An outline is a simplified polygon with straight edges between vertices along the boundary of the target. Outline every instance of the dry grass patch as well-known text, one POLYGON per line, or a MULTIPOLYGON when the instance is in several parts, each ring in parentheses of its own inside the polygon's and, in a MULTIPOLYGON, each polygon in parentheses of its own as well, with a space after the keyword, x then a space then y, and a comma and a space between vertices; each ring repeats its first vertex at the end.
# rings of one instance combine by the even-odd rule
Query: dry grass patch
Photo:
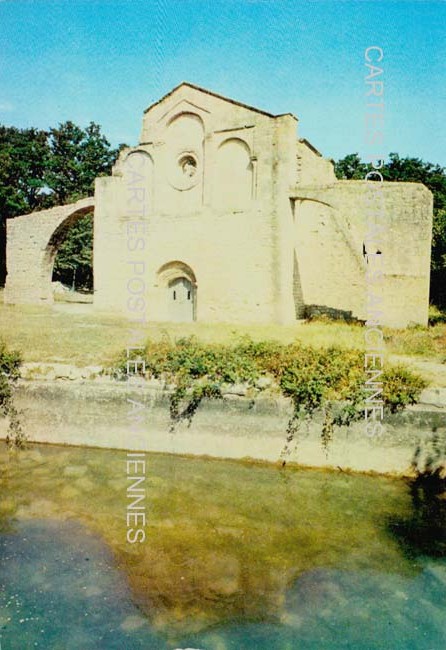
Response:
MULTIPOLYGON (((275 341, 286 344, 298 341, 305 345, 321 348, 336 346, 346 349, 364 349, 364 331, 362 325, 327 321, 298 322, 290 326, 252 324, 202 323, 148 323, 144 326, 136 325, 122 316, 95 312, 92 305, 68 304, 56 304, 52 306, 19 306, 3 305, 0 291, 0 338, 4 339, 10 349, 15 348, 21 351, 25 362, 55 362, 70 363, 77 366, 110 364, 132 342, 135 330, 144 338, 156 341, 166 338, 171 341, 186 337, 193 336, 204 343, 234 343, 242 337, 249 335, 253 341, 275 341)), ((385 330, 386 350, 389 355, 405 356, 442 364, 446 359, 446 322, 427 328, 411 328, 404 330, 385 330)))
POLYGON ((57 304, 50 306, 14 306, 0 304, 0 335, 10 347, 22 350, 24 362, 65 362, 80 366, 111 363, 121 351, 131 344, 135 331, 144 338, 157 341, 166 338, 172 341, 182 337, 193 336, 205 343, 233 343, 243 336, 249 335, 254 341, 273 340, 286 344, 298 340, 305 344, 320 347, 328 347, 335 344, 346 349, 362 346, 362 332, 359 326, 342 323, 297 323, 291 326, 267 325, 238 325, 222 323, 160 323, 150 322, 143 326, 134 324, 122 316, 95 312, 91 305, 57 304))

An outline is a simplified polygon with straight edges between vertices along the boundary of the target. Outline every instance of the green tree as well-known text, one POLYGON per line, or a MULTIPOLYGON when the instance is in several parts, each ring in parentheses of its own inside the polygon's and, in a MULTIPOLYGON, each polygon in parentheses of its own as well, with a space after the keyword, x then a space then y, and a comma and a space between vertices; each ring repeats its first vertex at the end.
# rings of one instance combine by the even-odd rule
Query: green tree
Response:
POLYGON ((432 240, 431 275, 431 301, 438 306, 446 309, 446 209, 438 209, 434 214, 432 240))
POLYGON ((35 129, 28 129, 20 130, 14 127, 0 127, 0 211, 8 217, 22 214, 26 211, 31 211, 39 207, 42 202, 42 191, 45 186, 45 173, 48 163, 49 151, 46 132, 35 129))
POLYGON ((362 162, 358 153, 348 155, 336 162, 334 165, 336 177, 341 180, 363 180, 368 170, 368 166, 362 162))
MULTIPOLYGON (((101 130, 100 126, 92 122, 84 129, 69 121, 47 132, 35 129, 22 129, 0 126, 0 286, 4 284, 6 273, 6 220, 32 211, 67 203, 93 194, 95 176, 108 175, 122 145, 117 149, 113 149, 101 130)), ((56 261, 56 269, 61 273, 63 266, 67 272, 67 258, 66 254, 68 250, 79 251, 81 246, 88 246, 81 262, 77 252, 78 267, 81 286, 92 282, 88 278, 91 273, 91 260, 92 226, 90 220, 85 222, 77 229, 70 229, 61 262, 56 261), (86 270, 86 258, 90 260, 90 271, 86 270), (73 238, 80 241, 69 241, 73 238)))
POLYGON ((92 122, 84 130, 70 121, 68 121, 56 128, 49 129, 49 142, 50 154, 45 178, 48 186, 52 192, 48 201, 54 205, 64 204, 94 194, 94 179, 98 176, 108 175, 117 156, 117 150, 111 148, 109 142, 101 132, 100 126, 92 122))
POLYGON ((27 129, 21 130, 14 127, 0 126, 0 286, 4 283, 6 272, 5 258, 6 242, 6 219, 27 213, 39 208, 43 204, 44 198, 43 190, 45 186, 45 171, 47 167, 49 152, 46 132, 35 129, 27 129))
POLYGON ((79 288, 87 290, 93 290, 93 275, 92 271, 93 253, 93 227, 92 214, 82 217, 71 227, 67 237, 61 245, 55 259, 53 279, 61 282, 66 285, 71 285, 72 289, 79 288))
POLYGON ((446 208, 446 174, 445 169, 438 165, 423 161, 418 158, 408 157, 400 158, 397 153, 391 153, 388 160, 384 166, 382 173, 384 179, 389 181, 412 182, 419 182, 424 184, 432 191, 434 199, 434 213, 446 208))
MULTIPOLYGON (((50 154, 48 168, 45 178, 52 192, 47 199, 47 204, 54 205, 68 203, 93 194, 94 190, 94 181, 96 177, 110 174, 112 166, 118 154, 118 150, 112 149, 109 142, 101 132, 101 127, 92 121, 85 130, 69 121, 50 130, 49 139, 50 154)), ((71 227, 58 251, 55 261, 53 278, 77 289, 93 290, 93 224, 91 215, 81 219, 71 227)))

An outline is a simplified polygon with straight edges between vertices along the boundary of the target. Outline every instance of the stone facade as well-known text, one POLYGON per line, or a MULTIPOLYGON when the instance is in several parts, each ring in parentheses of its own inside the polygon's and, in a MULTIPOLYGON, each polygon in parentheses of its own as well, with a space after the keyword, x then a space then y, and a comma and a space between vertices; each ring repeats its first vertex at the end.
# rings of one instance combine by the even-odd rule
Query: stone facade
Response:
MULTIPOLYGON (((394 327, 427 322, 432 215, 432 195, 423 185, 408 183, 383 183, 382 196, 385 219, 383 240, 379 251, 368 248, 367 232, 370 227, 367 198, 370 184, 364 181, 336 181, 332 164, 304 139, 296 139, 297 120, 291 113, 275 116, 184 82, 145 111, 139 146, 122 151, 110 177, 96 180, 94 207, 94 303, 97 309, 119 311, 133 317, 138 309, 149 320, 290 323, 309 312, 343 314, 366 320, 367 290, 367 254, 383 254, 383 323, 394 327)), ((8 274, 5 298, 8 302, 51 301, 49 289, 53 251, 59 237, 76 216, 86 212, 82 203, 14 219, 8 223, 8 274)))

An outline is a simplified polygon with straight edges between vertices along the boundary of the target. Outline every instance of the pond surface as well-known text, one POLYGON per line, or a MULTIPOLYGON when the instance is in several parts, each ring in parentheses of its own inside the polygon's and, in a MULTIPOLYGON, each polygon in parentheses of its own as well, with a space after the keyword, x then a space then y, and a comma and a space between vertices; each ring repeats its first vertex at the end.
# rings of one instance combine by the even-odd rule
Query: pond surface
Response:
POLYGON ((377 650, 439 650, 446 647, 446 563, 440 546, 426 540, 425 518, 414 512, 414 500, 406 482, 387 478, 291 468, 284 471, 266 465, 147 454, 146 488, 147 538, 141 545, 126 542, 126 452, 46 446, 36 446, 12 456, 1 450, 0 567, 0 650, 43 648, 66 650, 115 649, 288 650, 377 650))

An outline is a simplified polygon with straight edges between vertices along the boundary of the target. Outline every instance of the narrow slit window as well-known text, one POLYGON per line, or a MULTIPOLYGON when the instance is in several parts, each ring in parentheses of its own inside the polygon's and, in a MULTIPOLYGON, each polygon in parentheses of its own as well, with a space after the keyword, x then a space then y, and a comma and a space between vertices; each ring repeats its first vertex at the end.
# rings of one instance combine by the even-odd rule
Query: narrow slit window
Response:
POLYGON ((174 290, 173 293, 173 300, 176 300, 176 290, 174 290))
POLYGON ((192 291, 188 290, 187 295, 187 299, 190 300, 191 298, 191 292, 192 291))

